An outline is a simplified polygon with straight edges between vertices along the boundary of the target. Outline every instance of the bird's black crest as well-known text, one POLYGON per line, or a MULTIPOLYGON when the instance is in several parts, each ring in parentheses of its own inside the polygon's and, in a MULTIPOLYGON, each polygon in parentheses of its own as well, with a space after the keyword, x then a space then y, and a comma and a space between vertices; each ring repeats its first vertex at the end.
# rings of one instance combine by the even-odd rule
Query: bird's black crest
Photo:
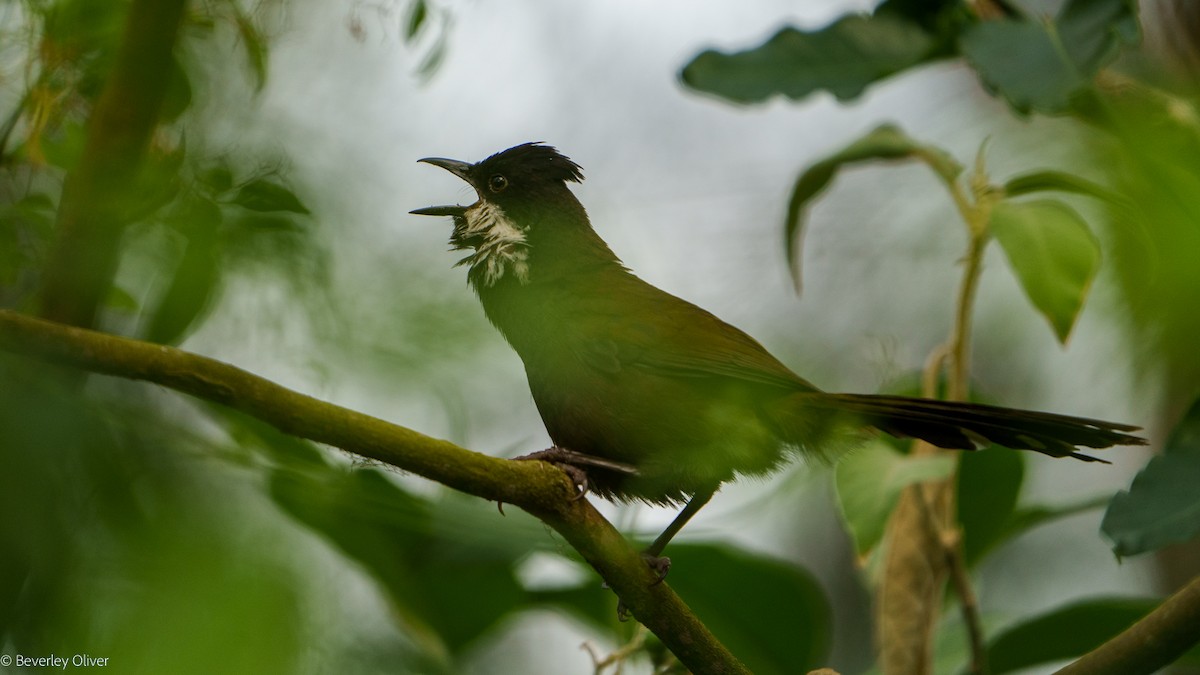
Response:
POLYGON ((567 157, 558 152, 554 147, 538 142, 531 142, 515 146, 495 154, 480 162, 478 166, 486 172, 495 171, 510 174, 524 173, 541 177, 564 181, 583 182, 582 168, 567 157))

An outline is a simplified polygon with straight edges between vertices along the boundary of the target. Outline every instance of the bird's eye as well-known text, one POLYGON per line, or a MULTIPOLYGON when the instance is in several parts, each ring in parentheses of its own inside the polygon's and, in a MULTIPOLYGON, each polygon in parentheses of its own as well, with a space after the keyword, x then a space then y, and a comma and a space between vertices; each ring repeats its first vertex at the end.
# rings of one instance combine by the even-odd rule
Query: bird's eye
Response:
POLYGON ((489 178, 488 183, 489 188, 492 192, 497 193, 503 191, 508 185, 508 181, 506 177, 500 174, 496 174, 489 178))

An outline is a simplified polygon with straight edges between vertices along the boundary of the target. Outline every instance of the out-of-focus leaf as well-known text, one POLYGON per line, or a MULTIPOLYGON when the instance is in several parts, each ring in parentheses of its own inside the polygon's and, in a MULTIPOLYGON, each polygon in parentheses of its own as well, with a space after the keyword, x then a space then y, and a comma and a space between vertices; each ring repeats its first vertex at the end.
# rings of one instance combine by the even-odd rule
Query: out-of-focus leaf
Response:
POLYGON ((1073 174, 1051 170, 1043 170, 1020 175, 1008 180, 1003 187, 1004 194, 1009 197, 1015 197, 1043 191, 1056 191, 1089 196, 1116 205, 1124 205, 1127 201, 1104 186, 1073 174))
POLYGON ((544 605, 568 612, 573 616, 584 621, 601 630, 608 631, 612 629, 612 624, 617 614, 617 600, 614 594, 592 579, 590 583, 572 587, 538 590, 529 591, 530 603, 544 605))
POLYGON ((882 441, 871 441, 856 449, 840 460, 835 468, 835 482, 839 507, 855 544, 857 554, 863 556, 875 547, 882 539, 889 517, 905 488, 916 483, 944 478, 950 475, 954 468, 954 457, 947 455, 916 457, 901 454, 882 441))
POLYGON ((119 603, 120 610, 108 612, 118 618, 110 630, 112 643, 102 653, 111 657, 110 664, 135 664, 146 672, 197 674, 218 672, 295 673, 302 663, 304 626, 301 599, 285 568, 255 560, 257 552, 234 549, 226 534, 187 531, 187 535, 178 532, 166 547, 159 541, 128 550, 128 585, 138 592, 128 593, 138 600, 119 603))
POLYGON ((1189 540, 1200 534, 1200 418, 1200 399, 1198 399, 1171 434, 1162 454, 1153 458, 1135 477, 1129 490, 1120 492, 1111 500, 1100 529, 1113 543, 1114 552, 1119 556, 1127 556, 1159 549, 1168 545, 1189 540))
POLYGON ((310 212, 293 192, 280 184, 264 178, 259 178, 251 181, 241 186, 231 202, 252 211, 265 212, 276 212, 281 211, 302 214, 309 214, 310 212))
POLYGON ((336 470, 301 473, 276 471, 271 480, 271 493, 277 504, 309 527, 323 535, 349 557, 359 562, 387 591, 396 612, 412 637, 422 643, 427 654, 456 654, 507 615, 523 606, 528 600, 513 571, 514 558, 505 551, 466 545, 455 537, 441 537, 433 527, 431 504, 402 490, 378 471, 361 469, 343 473, 336 470))
POLYGON ((848 15, 822 29, 807 32, 791 27, 784 28, 759 47, 736 53, 724 53, 713 50, 703 51, 682 69, 680 76, 685 86, 739 103, 758 102, 778 93, 793 99, 801 99, 822 88, 843 101, 857 97, 870 84, 937 56, 937 41, 917 24, 892 13, 873 16, 848 15))
POLYGON ((875 16, 890 14, 901 16, 917 23, 931 33, 938 34, 947 30, 947 24, 956 24, 969 16, 969 11, 965 11, 960 0, 885 0, 875 9, 875 16))
MULTIPOLYGON (((998 675, 1042 664, 1076 657, 1088 652, 1110 639, 1157 607, 1160 601, 1155 599, 1111 598, 1093 598, 1062 607, 1025 621, 1002 632, 989 642, 987 649, 987 659, 993 674, 998 675)), ((1200 663, 1200 651, 1194 649, 1176 663, 1200 663)))
POLYGON ((990 223, 991 231, 1000 243, 1026 294, 1037 310, 1047 318, 1061 343, 1065 343, 1085 300, 1100 262, 1099 244, 1085 222, 1073 209, 1060 202, 1049 200, 1024 202, 1001 201, 992 211, 990 223))
POLYGON ((186 70, 177 58, 172 58, 168 66, 170 70, 161 110, 161 121, 170 122, 175 120, 190 106, 193 95, 190 79, 186 70))
POLYGON ((186 158, 186 148, 181 144, 173 148, 154 148, 147 155, 143 164, 138 171, 137 184, 130 199, 126 212, 129 220, 134 221, 146 219, 174 201, 180 193, 179 171, 186 158))
POLYGON ((1064 48, 1073 63, 1082 67, 1085 72, 1094 72, 1117 56, 1123 46, 1136 44, 1141 36, 1136 0, 1069 0, 1063 6, 1055 22, 1064 48))
POLYGON ((268 50, 266 42, 249 16, 242 10, 237 2, 230 2, 230 6, 234 9, 234 20, 240 37, 246 53, 249 65, 254 76, 255 91, 259 93, 265 85, 267 76, 267 62, 268 50))
POLYGON ((1004 529, 993 542, 993 546, 1033 528, 1061 519, 1105 507, 1111 499, 1110 493, 1082 498, 1060 504, 1019 506, 1013 510, 1009 519, 1004 525, 1004 529))
POLYGON ((200 173, 199 178, 200 182, 210 191, 213 196, 218 195, 227 191, 232 187, 233 181, 232 173, 228 166, 222 163, 207 169, 200 173))
POLYGON ((807 208, 812 199, 822 192, 840 169, 847 165, 869 161, 912 159, 919 159, 925 162, 946 182, 953 182, 962 171, 962 166, 949 155, 937 148, 919 143, 894 126, 884 124, 839 151, 815 163, 800 175, 794 185, 789 202, 785 227, 785 242, 789 265, 798 290, 801 285, 800 256, 807 208))
POLYGON ((407 15, 404 30, 404 36, 406 41, 411 41, 424 26, 428 15, 428 8, 425 0, 414 0, 411 5, 407 15))
MULTIPOLYGON (((40 137, 40 147, 42 158, 51 165, 69 172, 75 168, 82 153, 86 139, 86 132, 81 122, 74 120, 65 120, 54 132, 40 137)), ((27 152, 30 147, 26 146, 27 152)))
POLYGON ((238 448, 264 449, 269 457, 280 466, 291 467, 304 471, 315 469, 325 469, 330 466, 321 451, 313 442, 284 433, 266 423, 240 412, 224 406, 206 403, 204 405, 210 417, 220 421, 238 448))
POLYGON ((222 217, 219 207, 205 198, 194 196, 187 200, 176 217, 184 220, 180 225, 187 238, 186 245, 169 284, 151 315, 143 334, 147 340, 161 344, 177 344, 197 326, 197 322, 210 308, 219 286, 221 269, 218 230, 222 217))
POLYGON ((994 446, 983 450, 963 453, 959 464, 957 499, 958 521, 962 530, 964 554, 968 565, 974 565, 1003 537, 1015 510, 1024 475, 1024 464, 1021 454, 1008 449, 994 446))
POLYGON ((961 49, 987 87, 1002 96, 1018 111, 1060 112, 1067 109, 1073 97, 1089 86, 1096 72, 1113 58, 1122 46, 1135 42, 1138 38, 1137 9, 1135 0, 1068 0, 1054 21, 1026 20, 1007 20, 979 22, 965 32, 961 41, 961 49))
POLYGON ((115 284, 110 287, 104 306, 117 310, 129 313, 135 312, 139 309, 139 305, 136 299, 128 292, 115 284))
POLYGON ((831 610, 821 587, 808 572, 791 564, 723 546, 678 543, 667 549, 674 565, 669 582, 720 641, 744 661, 749 670, 759 675, 802 673, 822 665, 829 648, 831 633, 831 610))

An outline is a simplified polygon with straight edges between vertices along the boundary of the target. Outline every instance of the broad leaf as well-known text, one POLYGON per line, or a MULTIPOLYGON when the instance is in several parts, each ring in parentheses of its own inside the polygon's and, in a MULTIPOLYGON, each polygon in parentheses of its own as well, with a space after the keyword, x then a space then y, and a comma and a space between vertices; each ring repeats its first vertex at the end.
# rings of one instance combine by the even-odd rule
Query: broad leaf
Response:
MULTIPOLYGON (((379 471, 362 469, 345 472, 339 469, 306 472, 274 471, 270 483, 271 496, 285 511, 330 541, 373 576, 385 590, 410 637, 421 642, 426 654, 457 654, 506 615, 522 607, 527 599, 513 572, 514 557, 511 552, 478 546, 438 531, 434 505, 405 492, 379 471)), ((503 518, 490 509, 493 522, 503 518)))
POLYGON ((1113 543, 1114 552, 1119 556, 1135 555, 1192 539, 1200 533, 1200 419, 1200 400, 1197 400, 1173 432, 1162 454, 1152 459, 1135 477, 1129 490, 1118 493, 1110 503, 1100 529, 1113 543))
POLYGON ((925 162, 946 182, 953 182, 962 171, 962 166, 946 153, 937 148, 919 143, 894 126, 884 124, 837 152, 817 162, 802 173, 795 182, 789 202, 785 227, 785 244, 789 263, 797 288, 801 286, 800 256, 807 208, 812 200, 824 190, 843 166, 868 161, 919 159, 925 162))
POLYGON ((759 47, 735 53, 724 53, 712 50, 702 52, 683 68, 680 77, 685 86, 740 103, 759 102, 779 93, 792 99, 801 99, 818 90, 826 90, 842 101, 858 97, 869 84, 937 56, 937 41, 916 23, 894 13, 874 16, 848 15, 822 29, 808 32, 791 27, 784 28, 759 47))
POLYGON ((1018 452, 994 446, 983 450, 963 453, 959 465, 957 499, 958 521, 962 531, 965 556, 968 565, 974 565, 1004 537, 1015 510, 1024 475, 1024 464, 1022 456, 1018 452))
POLYGON ((724 645, 745 662, 750 671, 760 675, 803 673, 822 665, 829 648, 831 635, 831 609, 821 587, 807 571, 788 563, 722 546, 686 544, 671 545, 667 551, 673 562, 669 583, 724 645))
POLYGON ((1048 200, 1014 203, 1007 200, 996 205, 991 215, 990 230, 1000 243, 1025 292, 1033 304, 1050 322, 1060 342, 1065 343, 1080 311, 1099 265, 1100 255, 1098 243, 1082 218, 1071 208, 1060 202, 1048 200))
POLYGON ((1002 96, 1018 111, 1061 112, 1067 109, 1073 98, 1089 86, 1096 72, 1113 58, 1122 46, 1137 41, 1138 31, 1135 0, 1069 0, 1054 20, 1007 20, 979 22, 965 31, 960 44, 963 54, 976 70, 986 87, 1002 96))
POLYGON ((872 441, 853 451, 839 461, 835 469, 835 482, 840 510, 855 544, 857 554, 863 556, 875 547, 882 538, 890 515, 897 503, 904 488, 917 483, 945 478, 954 470, 954 456, 948 455, 917 457, 900 454, 883 441, 872 441))
MULTIPOLYGON (((1154 609, 1160 601, 1153 599, 1112 598, 1093 598, 1056 609, 1007 629, 989 642, 986 655, 993 675, 1015 671, 1042 664, 1073 658, 1088 652, 1115 636, 1154 609)), ((1198 650, 1194 649, 1177 662, 1193 664, 1197 662, 1198 650)))

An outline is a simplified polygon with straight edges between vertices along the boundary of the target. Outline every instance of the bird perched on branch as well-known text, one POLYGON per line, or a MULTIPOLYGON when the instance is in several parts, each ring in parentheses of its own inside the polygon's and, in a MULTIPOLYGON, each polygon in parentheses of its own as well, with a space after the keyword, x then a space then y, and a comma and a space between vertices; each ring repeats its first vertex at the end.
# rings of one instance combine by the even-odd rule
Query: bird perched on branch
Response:
POLYGON ((669 540, 723 483, 737 476, 767 473, 784 462, 788 450, 816 452, 841 430, 870 427, 898 437, 920 439, 943 448, 971 450, 992 444, 1089 461, 1103 461, 1076 451, 1078 446, 1093 448, 1146 443, 1130 433, 1139 427, 1098 420, 976 404, 884 395, 826 393, 794 373, 750 336, 699 307, 648 284, 628 270, 593 229, 585 210, 567 186, 582 179, 581 167, 548 145, 527 142, 473 164, 439 157, 418 160, 450 171, 473 187, 479 198, 472 204, 420 208, 413 214, 453 217, 452 247, 470 252, 461 262, 488 318, 523 360, 531 393, 555 447, 526 457, 547 460, 569 469, 579 483, 605 498, 687 505, 646 552, 664 574, 669 561, 658 557, 669 540))

